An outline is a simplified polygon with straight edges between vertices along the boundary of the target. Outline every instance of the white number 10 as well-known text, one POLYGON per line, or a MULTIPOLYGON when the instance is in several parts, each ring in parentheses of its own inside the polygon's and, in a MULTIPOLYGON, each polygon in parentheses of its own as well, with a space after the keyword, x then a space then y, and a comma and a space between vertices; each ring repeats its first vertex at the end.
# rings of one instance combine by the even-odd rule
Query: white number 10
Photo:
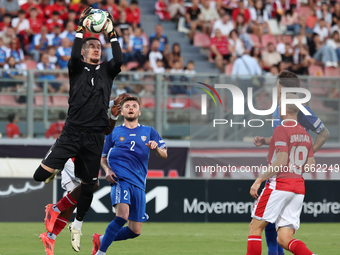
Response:
POLYGON ((135 141, 131 141, 132 146, 131 146, 130 150, 133 151, 134 151, 135 141))
POLYGON ((289 168, 290 166, 290 172, 294 172, 296 174, 301 175, 302 171, 302 167, 306 162, 306 161, 308 154, 308 149, 304 146, 297 146, 299 147, 293 146, 291 150, 289 158, 290 160, 289 168), (302 159, 299 158, 300 153, 302 153, 302 159))

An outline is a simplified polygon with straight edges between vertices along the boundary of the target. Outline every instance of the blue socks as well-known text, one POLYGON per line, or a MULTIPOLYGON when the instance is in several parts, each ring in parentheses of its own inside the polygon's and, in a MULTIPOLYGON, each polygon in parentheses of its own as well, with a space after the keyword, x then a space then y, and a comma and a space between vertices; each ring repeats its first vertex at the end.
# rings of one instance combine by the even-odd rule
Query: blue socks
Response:
POLYGON ((108 248, 115 239, 117 235, 120 230, 125 224, 127 222, 125 219, 116 216, 114 220, 110 222, 110 223, 107 228, 105 234, 101 243, 99 251, 106 252, 108 248))
POLYGON ((277 240, 277 234, 276 230, 275 225, 274 223, 268 223, 268 224, 265 229, 265 233, 268 249, 268 255, 284 255, 284 251, 283 248, 278 245, 277 240))
POLYGON ((115 241, 119 241, 128 239, 137 237, 140 235, 135 233, 128 227, 124 227, 122 228, 121 228, 116 237, 114 240, 115 241))

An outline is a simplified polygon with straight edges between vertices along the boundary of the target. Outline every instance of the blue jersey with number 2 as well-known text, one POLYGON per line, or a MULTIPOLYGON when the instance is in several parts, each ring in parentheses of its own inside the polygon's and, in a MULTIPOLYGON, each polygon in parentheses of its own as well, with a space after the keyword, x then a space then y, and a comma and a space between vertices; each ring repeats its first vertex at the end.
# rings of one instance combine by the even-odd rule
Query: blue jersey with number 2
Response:
MULTIPOLYGON (((322 122, 314 113, 309 107, 304 105, 304 107, 312 114, 310 115, 306 115, 301 112, 303 111, 298 111, 298 122, 305 128, 307 132, 310 130, 314 131, 312 132, 320 133, 320 131, 324 128, 324 124, 322 122)), ((276 127, 281 125, 282 119, 280 119, 279 106, 278 104, 277 107, 272 116, 274 120, 275 119, 279 119, 279 121, 274 121, 273 124, 273 132, 276 127)))
POLYGON ((162 149, 166 147, 166 145, 155 129, 151 127, 138 124, 137 128, 129 129, 124 124, 117 127, 115 127, 111 134, 105 137, 105 142, 102 154, 102 157, 107 157, 108 164, 112 170, 117 176, 118 180, 122 179, 144 190, 146 180, 149 156, 150 149, 145 145, 150 141, 154 141, 158 143, 158 147, 162 149))

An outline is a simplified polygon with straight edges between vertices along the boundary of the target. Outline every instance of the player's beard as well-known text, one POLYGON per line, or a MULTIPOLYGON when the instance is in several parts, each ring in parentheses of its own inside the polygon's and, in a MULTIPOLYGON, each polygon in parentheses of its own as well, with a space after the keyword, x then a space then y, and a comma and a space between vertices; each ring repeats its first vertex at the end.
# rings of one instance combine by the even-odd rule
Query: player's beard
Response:
POLYGON ((98 63, 100 59, 92 59, 91 57, 90 62, 93 63, 97 64, 98 63))
POLYGON ((125 119, 129 122, 133 122, 134 121, 139 117, 135 116, 137 117, 125 117, 125 119))

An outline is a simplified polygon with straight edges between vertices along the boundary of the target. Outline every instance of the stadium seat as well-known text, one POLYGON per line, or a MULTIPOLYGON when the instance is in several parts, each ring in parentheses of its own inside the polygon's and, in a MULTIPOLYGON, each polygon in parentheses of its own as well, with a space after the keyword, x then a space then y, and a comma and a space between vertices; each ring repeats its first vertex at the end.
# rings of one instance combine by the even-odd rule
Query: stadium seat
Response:
MULTIPOLYGON (((278 39, 278 43, 281 43, 282 42, 282 38, 283 36, 287 36, 288 35, 280 35, 276 38, 278 39)), ((288 36, 288 42, 290 44, 292 44, 293 41, 292 36, 288 36)))
POLYGON ((310 17, 310 7, 306 6, 302 6, 298 11, 299 15, 302 16, 306 17, 306 19, 309 15, 310 17))
POLYGON ((10 106, 15 107, 20 106, 20 104, 16 102, 15 97, 12 95, 0 95, 0 105, 3 106, 10 106))
POLYGON ((142 97, 141 100, 141 108, 154 108, 155 106, 155 98, 150 98, 142 97))
POLYGON ((262 42, 262 47, 265 48, 267 47, 268 43, 272 42, 276 48, 277 42, 275 36, 273 35, 264 34, 261 38, 262 42))
POLYGON ((196 33, 194 37, 194 46, 198 47, 202 47, 206 48, 210 47, 210 37, 207 35, 203 33, 196 33))
POLYGON ((140 65, 139 64, 138 62, 128 62, 127 65, 127 69, 130 70, 134 68, 136 68, 140 65))
MULTIPOLYGON (((44 106, 44 96, 42 95, 36 95, 34 101, 34 106, 38 107, 40 106, 44 106)), ((52 107, 53 103, 52 105, 52 100, 50 96, 47 96, 47 105, 48 107, 52 107)))
POLYGON ((232 73, 233 65, 234 64, 228 64, 227 66, 226 64, 225 70, 225 74, 230 75, 232 73))
POLYGON ((28 70, 35 69, 36 69, 37 65, 37 63, 33 60, 25 60, 24 62, 26 65, 28 70))
POLYGON ((323 71, 321 67, 317 65, 312 65, 308 67, 308 71, 310 76, 323 76, 323 71))
POLYGON ((255 47, 261 47, 261 44, 258 36, 254 34, 249 34, 250 37, 253 42, 255 47))
POLYGON ((339 71, 337 67, 325 67, 324 72, 325 76, 328 77, 339 77, 340 75, 339 76, 339 71))
POLYGON ((67 108, 69 106, 68 101, 69 98, 66 96, 54 96, 53 99, 53 106, 56 107, 60 107, 67 108))

